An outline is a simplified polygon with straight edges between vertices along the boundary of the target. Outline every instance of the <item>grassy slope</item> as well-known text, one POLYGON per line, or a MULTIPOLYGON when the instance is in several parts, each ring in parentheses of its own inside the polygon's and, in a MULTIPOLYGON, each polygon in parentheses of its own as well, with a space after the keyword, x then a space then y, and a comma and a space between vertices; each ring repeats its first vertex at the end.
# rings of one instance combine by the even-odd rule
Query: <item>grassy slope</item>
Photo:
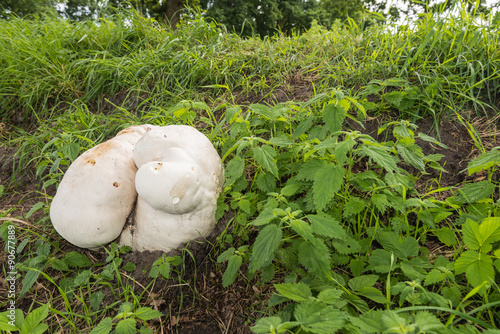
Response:
MULTIPOLYGON (((345 177, 338 194, 328 204, 320 200, 320 186, 314 179, 296 178, 306 160, 339 162, 338 153, 312 148, 339 130, 334 120, 325 116, 326 105, 341 105, 353 118, 364 119, 363 114, 383 116, 389 112, 410 120, 431 117, 436 128, 441 118, 459 113, 469 116, 472 109, 478 116, 497 111, 498 101, 500 47, 496 27, 478 26, 468 16, 443 22, 424 17, 414 29, 374 26, 362 32, 355 24, 333 27, 331 31, 316 26, 301 36, 243 40, 225 32, 223 28, 198 18, 174 31, 134 15, 103 23, 98 26, 84 23, 75 24, 48 18, 37 22, 14 20, 0 23, 0 116, 7 129, 2 132, 8 146, 18 146, 12 170, 3 198, 22 192, 27 183, 34 182, 32 192, 46 190, 44 200, 34 206, 37 212, 24 212, 15 204, 2 215, 13 214, 49 231, 47 205, 64 169, 78 154, 111 136, 129 124, 148 123, 160 124, 183 123, 196 125, 210 137, 226 162, 228 178, 223 198, 236 214, 229 224, 231 232, 218 240, 213 257, 232 246, 244 246, 236 254, 258 272, 261 282, 269 281, 269 271, 286 273, 290 283, 297 274, 310 283, 313 277, 324 279, 324 274, 316 265, 298 257, 299 265, 288 264, 270 268, 265 260, 256 260, 258 254, 274 260, 275 253, 246 249, 259 229, 247 223, 264 210, 263 204, 274 205, 267 192, 281 193, 278 207, 302 210, 296 219, 310 224, 316 211, 325 211, 343 222, 342 230, 351 238, 366 239, 357 251, 339 251, 339 244, 328 247, 333 257, 327 266, 343 264, 345 284, 340 284, 350 297, 338 303, 350 303, 340 310, 323 309, 341 318, 366 311, 368 304, 357 299, 362 295, 371 307, 383 305, 385 296, 391 298, 396 306, 423 305, 429 311, 448 302, 432 302, 422 291, 435 292, 462 312, 497 299, 496 287, 481 292, 468 307, 465 297, 472 287, 459 274, 437 281, 442 287, 427 285, 405 302, 400 290, 407 290, 401 282, 429 279, 428 272, 450 267, 433 263, 422 276, 401 269, 394 277, 392 298, 385 280, 388 272, 368 268, 367 258, 377 246, 392 250, 373 230, 398 217, 407 224, 410 213, 422 215, 423 207, 390 211, 383 200, 372 197, 373 190, 353 189, 355 174, 368 157, 383 166, 369 148, 380 144, 347 130, 336 145, 353 139, 360 158, 353 154, 347 159, 345 177), (366 297, 352 277, 363 276, 368 281, 370 272, 381 274, 377 286, 385 292, 366 297), (268 162, 258 153, 262 143, 275 159, 268 162), (297 100, 270 111, 262 105, 297 100), (346 261, 356 261, 363 268, 345 266, 346 261), (288 133, 295 143, 277 140, 288 133), (240 170, 241 162, 247 167, 247 180, 240 170), (24 173, 35 174, 28 180, 19 178, 24 173), (262 176, 276 173, 274 179, 262 176), (329 132, 322 133, 319 127, 325 127, 329 132), (364 207, 357 210, 358 199, 364 207), (307 119, 313 120, 307 129, 307 119)), ((438 208, 431 220, 442 225, 423 225, 424 217, 412 228, 390 227, 384 232, 396 233, 409 244, 416 240, 422 245, 427 236, 437 236, 437 230, 473 213, 433 199, 438 208)), ((64 268, 52 265, 54 257, 67 261, 59 243, 49 239, 52 249, 44 250, 44 242, 25 248, 22 258, 26 265, 72 277, 64 268), (29 262, 36 252, 45 257, 41 263, 29 262)), ((87 312, 85 322, 72 315, 82 306, 52 306, 52 312, 67 312, 62 325, 50 324, 51 328, 91 328, 113 311, 98 305, 87 312)), ((309 240, 306 232, 282 217, 279 224, 286 238, 294 241, 280 243, 280 256, 294 254, 293 247, 308 249, 300 244, 304 238, 313 245, 334 240, 319 233, 309 240)), ((488 180, 495 191, 475 200, 488 204, 489 216, 498 214, 498 185, 490 172, 488 180)), ((432 164, 418 155, 414 160, 405 158, 396 144, 384 143, 381 147, 391 156, 418 167, 419 163, 432 164)), ((473 311, 474 321, 494 324, 491 311, 473 311)), ((402 196, 421 200, 431 189, 418 192, 410 183, 402 196)), ((127 300, 131 297, 117 276, 113 282, 119 292, 117 300, 127 300)), ((400 144, 413 138, 413 133, 406 131, 396 140, 400 144)), ((450 242, 455 252, 451 259, 456 259, 462 249, 458 241, 450 242)), ((301 316, 285 309, 279 321, 301 316)), ((390 182, 386 173, 372 166, 379 174, 380 182, 390 182)), ((93 283, 106 281, 105 275, 94 272, 93 283)), ((422 316, 407 322, 435 321, 422 316)), ((445 312, 439 314, 443 323, 452 318, 445 312)), ((81 298, 91 300, 90 285, 81 298)), ((443 232, 460 235, 458 227, 443 232)), ((25 231, 19 239, 28 240, 31 232, 25 231)), ((315 296, 319 290, 316 282, 311 288, 315 296)), ((288 296, 284 286, 278 286, 282 295, 288 296)), ((142 305, 141 298, 133 294, 137 305, 142 305)), ((272 282, 281 283, 279 274, 272 282)), ((387 316, 401 321, 390 312, 387 316)))

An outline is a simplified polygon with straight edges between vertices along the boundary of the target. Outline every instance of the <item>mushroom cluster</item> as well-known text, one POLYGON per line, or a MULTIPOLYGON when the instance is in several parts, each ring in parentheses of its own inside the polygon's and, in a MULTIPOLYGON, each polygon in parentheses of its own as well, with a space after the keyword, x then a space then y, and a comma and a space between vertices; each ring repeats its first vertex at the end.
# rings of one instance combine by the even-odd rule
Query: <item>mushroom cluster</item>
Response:
POLYGON ((216 225, 215 214, 217 200, 223 181, 223 171, 219 155, 207 137, 193 127, 181 125, 157 126, 141 125, 130 127, 122 131, 115 137, 85 152, 71 164, 60 183, 50 209, 51 221, 57 232, 70 243, 82 248, 95 249, 119 238, 118 243, 130 246, 135 250, 157 250, 168 251, 200 236, 206 237, 216 225), (135 216, 128 219, 133 211, 135 216))

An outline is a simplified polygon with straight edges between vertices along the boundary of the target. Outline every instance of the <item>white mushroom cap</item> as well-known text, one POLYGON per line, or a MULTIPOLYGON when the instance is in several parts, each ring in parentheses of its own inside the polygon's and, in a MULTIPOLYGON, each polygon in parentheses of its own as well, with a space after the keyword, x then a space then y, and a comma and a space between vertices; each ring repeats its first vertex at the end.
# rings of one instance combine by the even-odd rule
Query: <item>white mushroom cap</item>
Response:
POLYGON ((136 145, 134 156, 138 170, 135 183, 138 194, 135 217, 135 226, 127 226, 121 236, 119 243, 132 246, 135 250, 160 250, 169 251, 192 239, 202 236, 207 236, 215 226, 215 211, 219 192, 222 186, 223 174, 220 157, 208 138, 192 127, 180 125, 173 125, 154 129, 148 132, 136 145))
POLYGON ((137 169, 133 159, 133 152, 136 142, 152 127, 147 125, 130 127, 122 131, 115 137, 85 152, 72 163, 65 174, 58 188, 50 209, 50 215, 52 223, 57 232, 72 244, 84 248, 95 249, 116 239, 120 234, 136 199, 134 180, 137 169))

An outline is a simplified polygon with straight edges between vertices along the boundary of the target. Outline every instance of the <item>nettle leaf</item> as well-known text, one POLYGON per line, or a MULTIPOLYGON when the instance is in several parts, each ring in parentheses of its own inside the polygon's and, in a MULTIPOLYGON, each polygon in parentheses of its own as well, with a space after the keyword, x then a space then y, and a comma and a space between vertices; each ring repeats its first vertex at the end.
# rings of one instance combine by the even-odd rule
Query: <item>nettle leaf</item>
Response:
POLYGON ((136 318, 137 318, 141 320, 146 321, 162 317, 164 315, 160 311, 154 310, 149 307, 141 307, 137 309, 136 309, 134 313, 136 318))
POLYGON ((117 334, 136 334, 136 323, 135 319, 131 318, 127 318, 129 319, 123 319, 118 322, 116 326, 115 330, 117 334))
POLYGON ((446 274, 441 271, 437 269, 432 269, 427 275, 425 279, 424 284, 425 286, 432 285, 438 283, 442 281, 446 278, 446 274))
POLYGON ((386 209, 390 204, 385 194, 380 193, 378 194, 373 194, 370 200, 379 211, 383 214, 385 213, 386 209))
POLYGON ((344 293, 344 292, 338 289, 332 288, 321 291, 318 295, 317 299, 328 304, 337 305, 340 303, 340 298, 344 293))
POLYGON ((312 242, 314 238, 312 232, 311 226, 309 224, 302 220, 298 219, 293 219, 295 220, 290 221, 291 228, 298 234, 306 240, 312 242))
POLYGON ((483 248, 485 244, 490 244, 495 242, 500 241, 500 217, 490 217, 482 220, 482 221, 479 227, 479 231, 481 238, 481 242, 483 248))
POLYGON ((268 317, 262 318, 257 320, 255 325, 251 329, 253 333, 260 334, 275 334, 286 333, 292 328, 297 326, 299 324, 296 322, 285 322, 283 323, 281 318, 277 316, 273 317, 268 317))
POLYGON ((259 215, 252 223, 252 224, 256 226, 260 226, 265 225, 271 222, 276 216, 274 212, 274 209, 270 208, 267 208, 263 210, 259 215))
POLYGON ((443 148, 448 149, 448 147, 444 144, 440 142, 433 137, 430 136, 423 133, 418 133, 418 137, 423 140, 429 142, 430 142, 443 148))
POLYGON ((217 263, 223 263, 223 262, 228 260, 234 253, 235 252, 235 248, 233 247, 231 247, 219 255, 217 259, 217 263))
POLYGON ((402 258, 410 258, 408 257, 418 256, 419 247, 418 243, 415 238, 411 237, 407 237, 403 239, 397 234, 393 232, 382 232, 379 236, 379 241, 383 247, 385 249, 389 251, 394 252, 397 257, 402 258))
POLYGON ((295 308, 294 316, 305 331, 318 334, 330 334, 336 332, 344 326, 346 317, 345 313, 335 309, 331 306, 326 306, 318 302, 305 302, 298 304, 295 308))
POLYGON ((403 94, 401 92, 397 91, 393 91, 393 92, 386 93, 382 95, 383 99, 384 99, 392 105, 398 108, 403 98, 403 94))
POLYGON ((227 183, 229 185, 233 183, 240 177, 244 174, 243 173, 245 165, 245 161, 241 156, 237 155, 227 164, 224 173, 226 177, 227 183))
POLYGON ((424 155, 421 149, 416 145, 407 145, 397 144, 396 148, 399 154, 403 159, 403 160, 411 165, 421 171, 425 171, 424 155))
POLYGON ((75 268, 80 268, 89 266, 92 264, 88 257, 82 254, 75 251, 72 251, 65 256, 64 260, 68 266, 75 268))
POLYGON ((496 147, 490 151, 483 153, 478 157, 470 161, 466 170, 467 170, 469 175, 478 172, 488 169, 496 165, 500 165, 500 147, 496 147))
POLYGON ((307 269, 316 274, 321 274, 330 269, 330 254, 328 248, 323 241, 317 238, 314 238, 313 242, 303 241, 299 247, 298 256, 299 263, 303 265, 307 269))
POLYGON ((308 285, 304 283, 284 283, 282 284, 275 284, 274 286, 279 293, 283 296, 293 301, 298 302, 303 302, 308 300, 312 297, 312 293, 308 285))
POLYGON ((445 325, 441 323, 441 321, 434 315, 427 311, 420 311, 422 312, 418 312, 415 316, 415 323, 418 327, 419 328, 421 333, 430 333, 435 332, 439 330, 445 329, 445 325))
POLYGON ((344 241, 339 239, 335 240, 332 240, 332 245, 339 254, 345 255, 357 253, 361 251, 361 246, 358 241, 354 239, 351 237, 346 237, 344 241))
POLYGON ((455 272, 458 274, 465 272, 466 276, 469 281, 469 283, 475 287, 479 286, 485 281, 489 282, 494 279, 495 272, 494 271, 492 258, 489 255, 483 254, 480 255, 477 251, 473 250, 469 250, 462 253, 459 258, 455 262, 455 272))
POLYGON ((323 211, 334 197, 336 193, 340 191, 344 180, 343 179, 346 172, 342 165, 338 165, 328 164, 319 170, 316 174, 314 178, 313 189, 313 197, 315 206, 318 211, 323 211))
POLYGON ((295 178, 300 181, 306 180, 309 181, 314 181, 315 176, 316 174, 319 170, 327 165, 327 161, 325 160, 314 159, 308 161, 303 164, 302 165, 298 173, 295 178))
POLYGON ((371 287, 376 284, 380 276, 376 275, 363 275, 361 276, 355 277, 349 280, 348 283, 349 286, 352 290, 357 291, 364 287, 371 287))
POLYGON ((276 163, 274 159, 277 155, 276 150, 272 147, 268 145, 264 145, 262 146, 258 146, 254 148, 253 153, 254 158, 257 163, 263 167, 263 169, 271 173, 276 177, 278 177, 278 169, 276 163))
POLYGON ((371 300, 381 304, 390 304, 391 302, 385 297, 381 291, 373 287, 364 286, 357 290, 356 293, 371 300))
POLYGON ((387 171, 392 172, 397 169, 397 165, 395 164, 399 161, 395 157, 391 156, 385 147, 380 146, 366 142, 365 142, 358 154, 366 156, 372 159, 376 163, 387 171))
POLYGON ((347 159, 347 154, 352 151, 352 150, 356 144, 356 141, 352 139, 346 139, 338 144, 335 149, 334 152, 338 164, 343 164, 347 159))
POLYGON ((313 117, 308 117, 299 124, 295 129, 292 135, 292 139, 294 140, 298 139, 301 135, 305 134, 311 127, 313 123, 313 117))
POLYGON ((463 226, 462 228, 463 238, 464 242, 469 249, 474 250, 478 250, 480 247, 482 243, 482 238, 479 231, 479 224, 476 222, 469 219, 466 219, 466 221, 463 226))
POLYGON ((460 202, 467 203, 471 203, 476 202, 483 199, 488 198, 492 195, 496 187, 494 184, 486 180, 485 180, 474 183, 470 183, 463 186, 459 191, 457 198, 460 202))
POLYGON ((372 270, 379 273, 388 273, 391 269, 391 262, 396 263, 397 258, 389 252, 383 249, 375 249, 371 255, 368 259, 369 266, 365 269, 372 270))
POLYGON ((241 268, 242 261, 242 257, 238 255, 233 255, 228 259, 228 264, 223 276, 222 283, 224 287, 227 287, 233 283, 237 277, 240 266, 241 268))
POLYGON ((344 230, 340 224, 336 219, 329 215, 322 213, 314 215, 308 215, 307 217, 310 222, 313 233, 317 234, 325 237, 339 239, 344 239, 346 235, 344 230))
POLYGON ((89 333, 92 334, 107 334, 111 332, 112 328, 112 319, 108 317, 106 317, 89 333))
POLYGON ((250 260, 251 265, 254 271, 255 271, 268 264, 274 259, 274 256, 281 242, 282 238, 282 230, 278 225, 272 224, 263 228, 259 233, 254 243, 253 247, 253 251, 250 260))
POLYGON ((360 213, 364 210, 366 206, 366 202, 362 199, 352 196, 344 206, 343 215, 344 219, 360 213))
POLYGON ((342 130, 342 125, 347 115, 346 110, 339 104, 330 103, 325 106, 323 110, 323 120, 326 126, 330 131, 334 132, 342 130))
POLYGON ((20 292, 20 297, 23 297, 31 288, 36 281, 40 274, 40 270, 28 270, 25 276, 22 281, 22 286, 23 286, 20 292))

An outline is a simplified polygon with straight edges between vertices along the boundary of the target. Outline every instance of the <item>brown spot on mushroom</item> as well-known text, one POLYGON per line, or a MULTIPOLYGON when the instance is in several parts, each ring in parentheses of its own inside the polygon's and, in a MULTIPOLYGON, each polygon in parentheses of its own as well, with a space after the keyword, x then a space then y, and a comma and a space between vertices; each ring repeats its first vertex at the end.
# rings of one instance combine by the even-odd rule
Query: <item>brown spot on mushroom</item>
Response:
POLYGON ((113 185, 113 186, 117 188, 118 186, 119 188, 119 183, 118 182, 114 182, 113 185))
POLYGON ((156 170, 160 170, 159 169, 162 165, 162 164, 160 161, 158 164, 157 162, 157 167, 153 168, 156 170))
POLYGON ((93 167, 96 163, 96 161, 92 159, 88 159, 90 160, 87 160, 87 163, 92 165, 93 167))

